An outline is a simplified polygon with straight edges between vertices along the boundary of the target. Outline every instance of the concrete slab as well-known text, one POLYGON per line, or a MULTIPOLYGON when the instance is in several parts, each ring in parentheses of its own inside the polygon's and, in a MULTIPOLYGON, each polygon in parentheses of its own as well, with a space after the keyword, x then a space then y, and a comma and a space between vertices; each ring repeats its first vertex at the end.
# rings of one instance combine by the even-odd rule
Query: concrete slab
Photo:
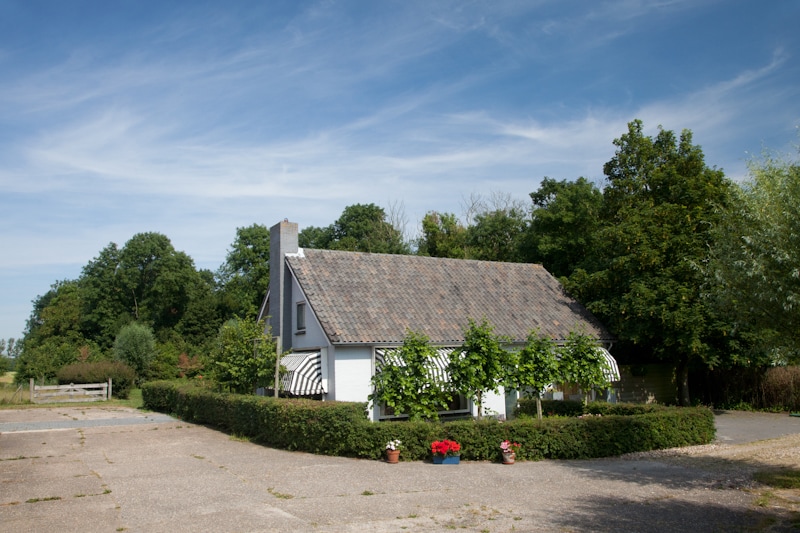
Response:
POLYGON ((0 411, 0 425, 61 422, 66 428, 5 430, 0 436, 0 520, 7 531, 215 531, 374 531, 381 532, 461 530, 470 531, 537 531, 622 530, 631 531, 742 530, 776 519, 773 511, 753 505, 754 495, 716 472, 665 464, 656 460, 624 460, 519 462, 513 466, 484 462, 464 462, 457 466, 438 466, 421 462, 388 463, 274 450, 239 440, 210 429, 172 419, 142 422, 146 415, 133 410, 97 411, 90 409, 0 411), (79 429, 70 425, 81 416, 87 423, 79 429), (129 425, 113 421, 130 420, 129 425))

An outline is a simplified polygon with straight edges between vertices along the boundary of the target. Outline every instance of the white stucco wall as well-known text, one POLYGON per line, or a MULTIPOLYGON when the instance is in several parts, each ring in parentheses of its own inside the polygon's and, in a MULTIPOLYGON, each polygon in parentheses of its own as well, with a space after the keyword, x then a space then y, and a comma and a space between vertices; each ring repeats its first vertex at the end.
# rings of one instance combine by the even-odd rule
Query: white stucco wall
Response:
MULTIPOLYGON (((493 416, 498 415, 506 417, 506 399, 504 390, 501 386, 499 393, 489 392, 483 396, 483 407, 484 413, 493 416)), ((477 416, 478 412, 477 406, 473 404, 473 416, 477 416)))
POLYGON ((372 363, 372 351, 370 347, 356 347, 352 348, 337 346, 335 350, 334 360, 335 390, 334 400, 341 401, 367 402, 371 389, 372 363))

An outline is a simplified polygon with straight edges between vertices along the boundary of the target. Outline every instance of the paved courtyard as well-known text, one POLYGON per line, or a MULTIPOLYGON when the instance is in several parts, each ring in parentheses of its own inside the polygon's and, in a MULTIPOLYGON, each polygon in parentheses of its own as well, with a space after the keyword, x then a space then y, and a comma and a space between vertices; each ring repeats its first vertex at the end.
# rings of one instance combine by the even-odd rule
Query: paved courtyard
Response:
MULTIPOLYGON (((715 469, 673 464, 653 458, 618 458, 601 460, 521 462, 510 466, 485 462, 465 462, 457 466, 440 466, 417 461, 390 465, 383 462, 321 456, 277 450, 234 439, 229 435, 154 413, 94 406, 0 411, 0 525, 4 531, 106 532, 111 531, 233 531, 249 532, 364 531, 397 532, 454 530, 471 531, 791 531, 781 514, 754 504, 757 494, 748 483, 715 469)), ((756 416, 737 426, 734 414, 717 416, 721 443, 800 434, 800 418, 776 415, 756 416)))

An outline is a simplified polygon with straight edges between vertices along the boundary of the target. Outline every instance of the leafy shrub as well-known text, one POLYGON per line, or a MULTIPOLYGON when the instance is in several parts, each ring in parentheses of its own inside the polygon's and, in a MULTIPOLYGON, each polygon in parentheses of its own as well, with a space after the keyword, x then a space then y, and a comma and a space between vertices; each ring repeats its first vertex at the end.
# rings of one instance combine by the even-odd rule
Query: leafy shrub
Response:
POLYGON ((148 377, 152 361, 156 357, 155 338, 151 328, 139 323, 132 323, 123 327, 115 339, 114 348, 115 357, 131 366, 135 371, 140 382, 148 377))
MULTIPOLYGON (((499 444, 504 440, 512 440, 522 445, 517 459, 578 459, 610 456, 639 451, 709 443, 715 436, 713 413, 705 407, 684 408, 657 406, 643 406, 640 413, 623 416, 615 414, 584 418, 519 419, 504 423, 493 419, 452 421, 443 423, 423 421, 372 423, 366 417, 365 403, 323 402, 299 399, 285 399, 217 393, 191 382, 151 382, 142 386, 144 406, 149 409, 174 414, 187 421, 210 425, 273 447, 322 454, 378 459, 382 457, 386 441, 398 439, 404 443, 401 458, 408 460, 430 459, 430 445, 434 440, 451 439, 462 445, 461 457, 466 460, 498 460, 499 444)), ((623 411, 636 409, 623 406, 623 411)))
POLYGON ((120 361, 100 361, 98 362, 84 362, 67 365, 59 369, 56 376, 59 384, 78 384, 107 382, 108 378, 112 379, 112 396, 122 399, 127 399, 136 378, 136 373, 131 367, 120 361))
MULTIPOLYGON (((560 401, 558 400, 542 400, 542 412, 544 417, 561 416, 576 417, 584 413, 584 407, 582 402, 569 400, 560 401)), ((533 417, 537 416, 536 398, 519 398, 518 405, 514 412, 515 416, 525 415, 533 417)))
POLYGON ((782 410, 796 411, 800 410, 800 366, 790 366, 786 367, 774 367, 767 370, 764 375, 761 384, 762 405, 766 408, 778 408, 782 410))

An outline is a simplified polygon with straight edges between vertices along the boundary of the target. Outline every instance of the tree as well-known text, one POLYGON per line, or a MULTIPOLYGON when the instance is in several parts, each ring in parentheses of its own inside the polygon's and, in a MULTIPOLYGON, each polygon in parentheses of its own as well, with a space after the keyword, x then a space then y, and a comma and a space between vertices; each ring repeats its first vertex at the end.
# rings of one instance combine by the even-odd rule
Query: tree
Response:
POLYGON ((474 223, 467 230, 466 242, 469 248, 471 258, 490 261, 519 262, 521 258, 521 240, 527 226, 526 213, 517 206, 506 209, 498 209, 477 214, 474 223))
POLYGON ((596 340, 586 334, 571 331, 564 345, 558 348, 560 377, 566 383, 574 383, 578 385, 584 394, 584 404, 588 403, 589 395, 594 388, 607 388, 610 384, 607 376, 611 371, 606 360, 600 351, 596 340))
POLYGON ((521 391, 527 389, 536 394, 538 419, 542 419, 541 398, 541 391, 548 385, 558 380, 559 376, 559 366, 557 358, 557 349, 555 341, 534 331, 529 334, 526 344, 523 349, 516 353, 510 352, 506 369, 506 375, 505 384, 509 389, 521 391))
POLYGON ((522 261, 534 263, 540 263, 552 274, 557 277, 568 276, 580 265, 584 263, 587 255, 594 250, 594 239, 603 203, 603 193, 592 183, 582 177, 573 182, 555 180, 545 177, 536 192, 530 193, 533 205, 530 223, 526 230, 522 245, 522 261))
POLYGON ((212 358, 212 368, 217 382, 233 392, 242 393, 254 393, 258 387, 273 387, 276 362, 276 346, 270 334, 265 333, 265 323, 248 317, 231 319, 221 327, 217 339, 217 346, 212 358))
POLYGON ((438 419, 438 411, 446 409, 451 396, 446 392, 444 384, 438 381, 433 371, 436 351, 430 344, 428 338, 423 334, 409 331, 404 338, 402 347, 386 351, 383 363, 372 378, 372 385, 374 390, 369 399, 375 403, 382 403, 393 410, 395 414, 408 414, 411 420, 430 419, 438 419))
POLYGON ((615 156, 603 167, 608 181, 603 196, 603 209, 591 261, 570 276, 567 288, 588 308, 599 317, 619 340, 655 357, 676 363, 681 403, 689 404, 688 374, 691 363, 712 367, 720 364, 730 356, 720 345, 730 332, 723 318, 717 315, 702 294, 703 280, 701 265, 707 261, 712 239, 710 231, 730 201, 731 185, 721 171, 706 166, 701 148, 692 144, 692 133, 684 129, 678 141, 673 132, 661 129, 655 139, 642 134, 642 122, 637 120, 628 124, 628 132, 613 142, 618 147, 615 156))
POLYGON ((218 269, 217 276, 222 288, 222 292, 232 312, 241 316, 256 313, 266 294, 269 284, 269 269, 270 237, 269 230, 265 225, 254 224, 248 227, 237 228, 235 240, 227 254, 225 263, 218 269))
POLYGON ((467 230, 458 220, 454 214, 446 213, 440 214, 432 210, 424 216, 422 222, 422 235, 417 242, 417 254, 425 256, 463 259, 467 257, 466 238, 467 230))
POLYGON ((377 253, 406 254, 410 253, 410 248, 403 238, 402 233, 388 222, 386 213, 384 209, 374 204, 356 204, 346 207, 338 220, 332 225, 326 228, 305 228, 298 236, 299 244, 304 247, 377 253))
POLYGON ((798 268, 800 262, 800 164, 767 154, 762 159, 749 162, 750 180, 738 191, 737 202, 734 207, 725 211, 724 218, 714 229, 715 242, 709 269, 710 295, 720 311, 734 318, 737 328, 758 330, 760 345, 773 351, 773 361, 783 363, 800 361, 800 276, 798 268))
POLYGON ((114 346, 114 353, 116 359, 125 363, 136 371, 138 384, 149 378, 151 364, 156 357, 155 339, 151 328, 140 323, 132 323, 123 327, 117 336, 114 346))
POLYGON ((453 390, 475 401, 478 411, 478 418, 482 417, 483 394, 490 391, 497 392, 504 376, 505 361, 509 358, 509 354, 503 347, 503 343, 508 341, 504 338, 494 334, 492 325, 484 318, 480 325, 471 319, 464 331, 465 339, 461 347, 451 353, 448 369, 453 390))
POLYGON ((184 253, 176 251, 167 237, 157 233, 142 233, 133 236, 125 245, 119 255, 118 277, 120 281, 121 294, 127 303, 127 308, 136 321, 143 321, 151 324, 156 332, 162 329, 174 327, 180 319, 189 302, 189 288, 199 282, 198 274, 190 257, 184 253))

